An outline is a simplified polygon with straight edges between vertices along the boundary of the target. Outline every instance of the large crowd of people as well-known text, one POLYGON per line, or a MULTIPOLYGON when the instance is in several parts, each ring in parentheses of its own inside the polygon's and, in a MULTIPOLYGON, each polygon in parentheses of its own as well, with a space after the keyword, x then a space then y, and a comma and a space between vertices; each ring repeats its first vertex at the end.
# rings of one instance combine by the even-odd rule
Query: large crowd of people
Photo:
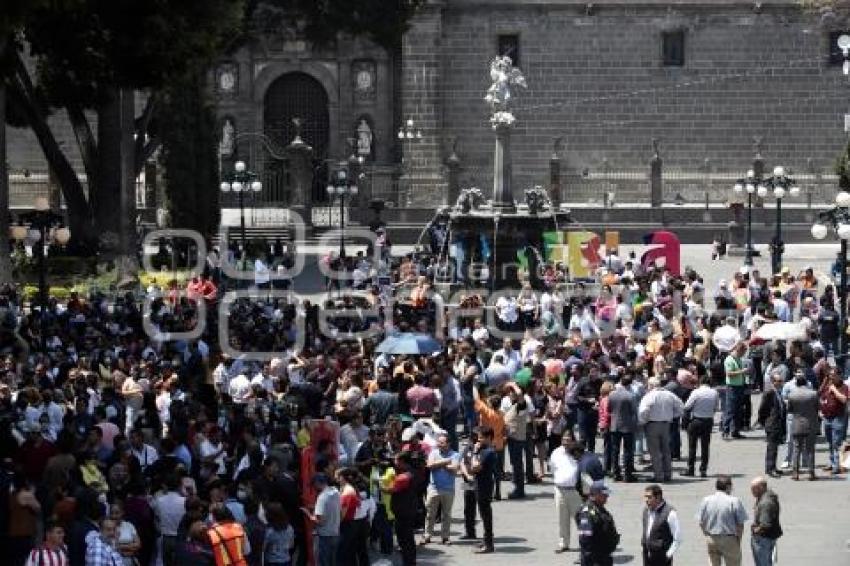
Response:
MULTIPOLYGON (((611 482, 647 482, 641 553, 645 564, 671 564, 688 526, 664 500, 663 486, 677 475, 708 477, 716 412, 723 441, 735 442, 754 427, 765 430, 765 476, 818 479, 814 448, 822 429, 829 451, 826 473, 844 474, 848 389, 843 378, 835 288, 809 271, 764 276, 744 269, 709 291, 698 273, 674 274, 662 267, 644 266, 611 250, 594 278, 576 285, 560 265, 542 265, 541 290, 526 285, 485 307, 486 299, 470 293, 456 306, 433 300, 440 271, 433 258, 413 255, 377 268, 364 256, 328 261, 348 274, 323 304, 265 293, 236 300, 224 322, 217 319, 223 277, 215 261, 187 284, 109 298, 99 293, 51 302, 45 311, 25 303, 14 286, 0 291, 0 483, 0 530, 10 565, 30 565, 364 565, 399 552, 404 566, 416 564, 417 546, 453 543, 452 514, 464 515, 462 539, 479 541, 476 553, 494 553, 493 501, 526 499, 527 484, 552 483, 560 553, 578 549, 582 565, 608 564, 620 542, 614 518, 605 508, 611 482), (438 335, 440 350, 392 354, 377 347, 384 335, 403 330, 438 335), (760 328, 776 324, 800 334, 763 340, 760 328), (441 309, 459 308, 462 316, 438 316, 441 309)), ((717 477, 717 492, 703 500, 698 519, 712 564, 739 564, 746 513, 727 476, 717 477)), ((752 552, 757 565, 769 564, 780 529, 777 497, 762 477, 753 480, 752 552)), ((265 276, 254 282, 260 292, 274 285, 265 276)))

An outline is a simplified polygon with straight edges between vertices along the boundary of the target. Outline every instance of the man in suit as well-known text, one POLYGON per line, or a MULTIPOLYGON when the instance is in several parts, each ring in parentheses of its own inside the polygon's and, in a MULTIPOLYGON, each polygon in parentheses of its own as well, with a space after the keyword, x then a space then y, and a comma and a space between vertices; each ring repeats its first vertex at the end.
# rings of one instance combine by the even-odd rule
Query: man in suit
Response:
POLYGON ((610 424, 614 478, 617 482, 623 479, 620 461, 620 452, 622 446, 626 482, 634 482, 634 459, 635 439, 638 423, 638 403, 634 394, 631 390, 632 376, 628 374, 624 374, 613 392, 608 395, 608 408, 610 416, 610 424))
POLYGON ((763 393, 758 411, 758 423, 764 428, 767 445, 765 459, 765 473, 774 478, 782 476, 776 465, 779 446, 785 442, 786 432, 786 409, 781 394, 784 383, 782 372, 775 370, 770 375, 772 387, 763 393))
POLYGON ((805 456, 804 462, 809 468, 811 482, 816 479, 814 459, 815 459, 814 449, 818 428, 818 417, 819 401, 817 392, 810 388, 806 376, 801 370, 795 373, 796 388, 789 395, 787 401, 787 411, 792 417, 791 431, 794 445, 793 480, 799 480, 800 459, 805 456))

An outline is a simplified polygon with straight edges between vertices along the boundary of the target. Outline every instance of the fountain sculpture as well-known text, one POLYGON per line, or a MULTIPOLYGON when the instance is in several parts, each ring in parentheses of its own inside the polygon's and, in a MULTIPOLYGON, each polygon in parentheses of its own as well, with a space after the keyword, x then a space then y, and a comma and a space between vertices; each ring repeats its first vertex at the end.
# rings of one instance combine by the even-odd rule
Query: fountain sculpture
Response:
POLYGON ((571 222, 568 212, 555 209, 547 192, 539 185, 525 190, 525 203, 518 205, 514 199, 512 180, 511 133, 517 121, 512 109, 515 88, 528 88, 525 80, 519 68, 514 67, 509 57, 497 57, 490 63, 490 77, 492 82, 484 98, 491 111, 490 122, 495 133, 493 195, 488 204, 479 188, 462 188, 455 207, 449 212, 448 251, 455 265, 458 281, 470 284, 476 283, 470 275, 471 267, 486 265, 490 275, 489 286, 493 289, 519 288, 522 279, 527 279, 535 288, 539 287, 537 268, 544 252, 543 232, 561 230, 571 222))

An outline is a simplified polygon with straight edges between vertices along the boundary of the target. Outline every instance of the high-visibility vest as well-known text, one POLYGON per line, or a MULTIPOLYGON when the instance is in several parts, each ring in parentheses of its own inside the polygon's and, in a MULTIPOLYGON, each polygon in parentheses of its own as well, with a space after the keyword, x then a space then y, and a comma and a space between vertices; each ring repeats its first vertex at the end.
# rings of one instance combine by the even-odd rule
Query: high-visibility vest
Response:
POLYGON ((233 522, 226 523, 216 523, 208 530, 216 566, 248 566, 244 556, 244 547, 246 539, 246 535, 243 528, 240 524, 233 522))

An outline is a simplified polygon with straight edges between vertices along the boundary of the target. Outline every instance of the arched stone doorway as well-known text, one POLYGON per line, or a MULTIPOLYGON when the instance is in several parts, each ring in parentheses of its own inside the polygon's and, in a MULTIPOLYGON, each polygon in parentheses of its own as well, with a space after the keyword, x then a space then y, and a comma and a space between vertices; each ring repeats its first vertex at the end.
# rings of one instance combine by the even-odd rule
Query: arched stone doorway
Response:
MULTIPOLYGON (((290 72, 279 77, 270 84, 264 96, 264 108, 263 125, 264 133, 268 136, 280 147, 284 147, 292 141, 296 133, 293 118, 301 118, 301 138, 312 147, 316 166, 322 165, 327 157, 329 148, 330 128, 328 94, 320 82, 308 74, 301 72, 290 72)), ((327 198, 325 190, 326 180, 325 166, 321 166, 316 171, 312 192, 305 200, 315 202, 323 202, 327 198)), ((267 167, 274 169, 276 164, 268 163, 267 167)))

